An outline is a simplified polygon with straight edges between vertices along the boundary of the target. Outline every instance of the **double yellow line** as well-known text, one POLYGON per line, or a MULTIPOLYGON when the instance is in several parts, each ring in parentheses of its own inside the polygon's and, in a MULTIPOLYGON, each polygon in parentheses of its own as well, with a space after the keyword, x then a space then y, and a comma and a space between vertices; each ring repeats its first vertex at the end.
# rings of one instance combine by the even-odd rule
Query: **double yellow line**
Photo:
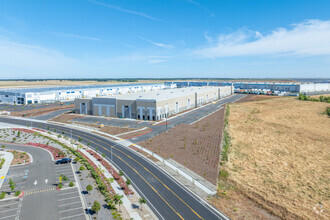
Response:
MULTIPOLYGON (((100 139, 97 139, 97 140, 117 150, 138 164, 153 176, 167 189, 173 194, 183 203, 196 215, 201 219, 205 220, 181 198, 174 192, 156 176, 149 170, 139 162, 121 150, 107 143, 100 139)), ((115 156, 122 161, 135 172, 139 175, 150 188, 155 191, 158 196, 177 214, 180 218, 180 219, 184 219, 167 201, 163 198, 153 186, 151 186, 149 182, 145 180, 145 178, 135 169, 120 157, 114 153, 112 152, 115 156)), ((95 137, 85 134, 77 130, 73 130, 78 133, 79 133, 89 141, 94 144, 106 150, 111 153, 111 151, 108 149, 92 141, 90 138, 96 139, 95 137), (86 138, 86 137, 90 137, 88 138, 86 138)), ((77 136, 79 135, 73 133, 72 135, 73 135, 79 138, 80 136, 77 136)), ((59 130, 68 131, 61 127, 61 129, 55 129, 59 130)))

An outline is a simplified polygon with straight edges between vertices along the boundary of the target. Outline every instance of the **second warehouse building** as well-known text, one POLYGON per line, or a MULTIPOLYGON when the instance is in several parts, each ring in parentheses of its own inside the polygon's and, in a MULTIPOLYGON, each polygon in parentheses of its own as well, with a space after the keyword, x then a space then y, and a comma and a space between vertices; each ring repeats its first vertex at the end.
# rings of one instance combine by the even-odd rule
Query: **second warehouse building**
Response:
POLYGON ((75 99, 75 113, 92 115, 105 116, 124 118, 129 118, 143 120, 159 120, 189 109, 191 109, 221 98, 233 94, 234 90, 233 86, 224 86, 220 87, 193 87, 163 90, 141 93, 128 94, 109 97, 105 97, 81 98, 75 99))

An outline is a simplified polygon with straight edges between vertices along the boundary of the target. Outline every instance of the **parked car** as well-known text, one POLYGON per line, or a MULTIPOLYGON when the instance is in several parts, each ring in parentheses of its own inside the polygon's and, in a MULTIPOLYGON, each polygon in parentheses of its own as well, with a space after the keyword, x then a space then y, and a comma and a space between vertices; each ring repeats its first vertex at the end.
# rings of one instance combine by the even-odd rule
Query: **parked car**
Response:
POLYGON ((61 159, 56 161, 55 164, 71 163, 72 159, 71 161, 71 158, 63 158, 61 159))

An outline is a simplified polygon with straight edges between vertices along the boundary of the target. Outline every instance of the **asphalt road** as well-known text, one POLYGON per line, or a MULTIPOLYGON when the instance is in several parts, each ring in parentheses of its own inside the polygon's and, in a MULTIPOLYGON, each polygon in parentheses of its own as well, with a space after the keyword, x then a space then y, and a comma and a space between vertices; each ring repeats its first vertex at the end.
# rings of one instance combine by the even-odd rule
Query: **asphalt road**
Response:
POLYGON ((16 219, 17 215, 20 219, 29 220, 41 220, 48 219, 52 220, 73 219, 86 219, 79 195, 79 191, 76 187, 65 190, 57 191, 55 185, 58 181, 59 174, 65 174, 69 179, 74 181, 74 178, 71 164, 56 165, 51 159, 50 153, 43 149, 29 146, 11 145, 7 144, 5 149, 12 149, 21 150, 30 153, 33 158, 33 162, 29 165, 11 167, 6 178, 7 180, 0 190, 1 191, 10 191, 8 182, 10 177, 16 184, 18 189, 24 191, 24 196, 20 199, 5 201, 0 201, 0 219, 16 219), (46 179, 48 180, 46 184, 46 179))
MULTIPOLYGON (((144 158, 134 151, 125 147, 120 145, 116 142, 95 134, 68 128, 62 126, 39 122, 33 122, 33 126, 47 129, 47 125, 52 130, 56 129, 57 133, 65 132, 66 135, 70 136, 70 130, 72 130, 72 137, 75 139, 81 138, 86 145, 88 142, 93 149, 97 147, 100 153, 105 153, 107 158, 111 158, 111 152, 112 152, 113 163, 131 179, 133 185, 142 196, 147 199, 147 203, 157 216, 161 219, 186 219, 190 220, 197 219, 203 219, 207 220, 218 219, 228 219, 225 215, 217 211, 204 201, 190 192, 182 185, 161 170, 155 165, 144 158)), ((26 125, 26 120, 0 117, 0 122, 12 123, 22 125, 26 125)))

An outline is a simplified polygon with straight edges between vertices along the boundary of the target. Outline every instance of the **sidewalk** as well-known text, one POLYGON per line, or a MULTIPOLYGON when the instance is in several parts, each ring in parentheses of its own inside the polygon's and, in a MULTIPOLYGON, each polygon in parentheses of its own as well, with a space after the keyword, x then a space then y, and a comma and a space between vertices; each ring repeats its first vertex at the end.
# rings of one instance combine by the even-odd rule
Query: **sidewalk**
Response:
POLYGON ((5 162, 0 170, 0 190, 1 188, 3 183, 5 179, 7 174, 10 167, 10 165, 14 157, 13 154, 5 151, 0 151, 0 159, 4 158, 5 160, 5 162))
MULTIPOLYGON (((131 218, 132 218, 135 220, 142 220, 142 219, 138 213, 131 207, 133 207, 132 204, 122 190, 119 189, 121 188, 119 185, 116 181, 112 181, 114 182, 110 184, 112 185, 115 192, 116 193, 123 196, 122 200, 124 206, 128 212, 131 218)), ((85 150, 83 149, 79 149, 79 151, 80 151, 86 155, 96 166, 101 167, 102 170, 104 170, 104 174, 106 178, 113 178, 113 177, 100 162, 91 155, 85 150)))

